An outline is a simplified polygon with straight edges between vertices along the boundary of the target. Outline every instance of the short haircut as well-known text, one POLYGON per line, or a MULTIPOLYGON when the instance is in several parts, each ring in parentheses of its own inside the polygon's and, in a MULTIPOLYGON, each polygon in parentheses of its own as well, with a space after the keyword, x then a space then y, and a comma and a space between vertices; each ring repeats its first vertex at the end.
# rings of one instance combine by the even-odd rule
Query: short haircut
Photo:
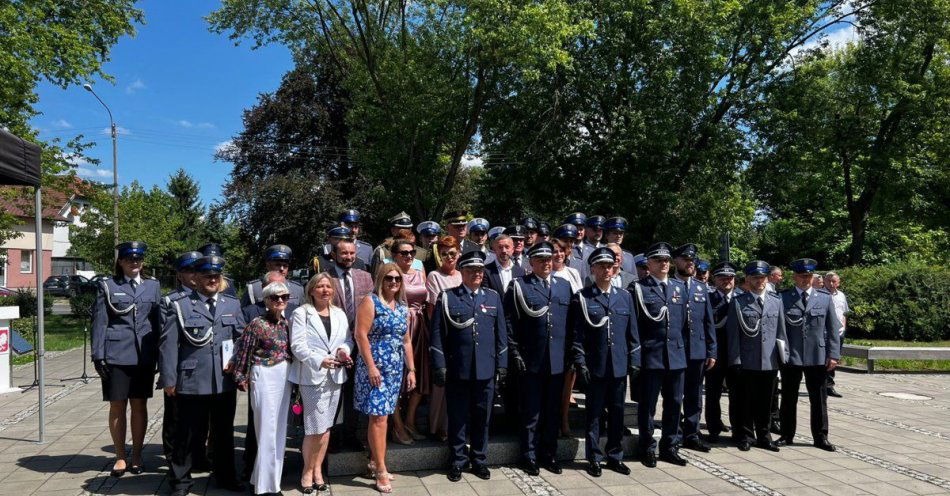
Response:
POLYGON ((266 284, 265 287, 275 282, 284 282, 286 279, 284 275, 278 271, 270 271, 265 274, 264 280, 266 284))
POLYGON ((781 267, 777 266, 771 266, 769 269, 769 274, 772 274, 778 272, 782 272, 782 271, 781 267))
POLYGON ((269 284, 263 288, 262 293, 262 298, 265 300, 271 296, 276 295, 289 294, 289 288, 284 282, 276 281, 269 284))
POLYGON ((826 279, 831 279, 832 277, 839 278, 840 280, 840 275, 833 271, 829 271, 825 273, 823 277, 826 279))
POLYGON ((512 240, 513 243, 512 239, 509 235, 505 234, 501 234, 497 236, 492 241, 492 245, 494 248, 494 244, 500 241, 505 240, 512 240))
POLYGON ((338 253, 338 247, 342 244, 346 243, 350 244, 354 244, 354 249, 356 245, 354 240, 349 238, 343 238, 338 241, 336 245, 333 246, 333 249, 334 253, 338 253))
POLYGON ((436 250, 448 249, 455 248, 457 251, 459 248, 459 244, 455 237, 450 235, 446 235, 439 238, 436 244, 436 250))

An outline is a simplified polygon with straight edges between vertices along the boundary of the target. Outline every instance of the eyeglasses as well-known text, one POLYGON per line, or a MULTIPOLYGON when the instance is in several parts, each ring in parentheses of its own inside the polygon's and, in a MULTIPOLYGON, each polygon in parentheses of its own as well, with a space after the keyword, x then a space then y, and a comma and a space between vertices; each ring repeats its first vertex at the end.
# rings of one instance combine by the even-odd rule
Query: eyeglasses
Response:
POLYGON ((411 250, 404 250, 396 252, 396 254, 404 256, 415 256, 417 250, 413 249, 411 250))
POLYGON ((287 294, 283 294, 279 295, 272 295, 267 298, 273 302, 279 302, 277 301, 285 302, 289 301, 291 295, 287 294))
POLYGON ((384 281, 388 283, 401 283, 402 281, 402 276, 392 276, 386 275, 388 276, 384 276, 384 281))
POLYGON ((453 258, 459 255, 458 251, 452 250, 453 251, 445 252, 440 252, 440 256, 443 258, 453 258))

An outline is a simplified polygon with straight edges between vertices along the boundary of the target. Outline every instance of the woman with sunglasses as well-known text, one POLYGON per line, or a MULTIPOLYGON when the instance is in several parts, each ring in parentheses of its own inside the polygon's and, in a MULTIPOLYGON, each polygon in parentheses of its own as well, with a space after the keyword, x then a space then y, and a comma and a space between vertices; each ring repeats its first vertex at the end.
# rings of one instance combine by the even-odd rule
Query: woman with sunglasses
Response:
POLYGON ((250 483, 254 486, 255 494, 279 493, 283 466, 291 388, 288 382, 292 357, 289 341, 288 322, 284 315, 290 296, 289 288, 284 282, 274 281, 263 288, 262 293, 266 309, 266 314, 255 318, 247 325, 235 346, 234 356, 228 370, 232 374, 239 390, 250 391, 250 400, 254 413, 254 427, 257 438, 258 448, 250 483))
POLYGON ((393 244, 392 253, 396 264, 403 273, 403 286, 409 310, 408 319, 409 333, 414 353, 411 366, 416 372, 417 385, 411 392, 406 388, 407 384, 403 383, 404 395, 393 415, 393 440, 399 444, 410 445, 426 437, 416 430, 416 411, 423 397, 430 394, 430 390, 428 350, 429 346, 428 326, 426 278, 424 269, 413 267, 418 248, 409 240, 398 240, 393 244), (404 422, 400 409, 404 405, 406 417, 404 422))
MULTIPOLYGON (((439 295, 445 290, 457 287, 462 283, 461 273, 455 268, 460 255, 461 248, 457 239, 451 236, 443 236, 434 246, 438 253, 441 264, 436 271, 430 272, 427 277, 428 309, 428 317, 431 318, 435 304, 438 300, 439 295)), ((443 442, 447 441, 447 411, 443 386, 432 384, 430 391, 429 422, 429 432, 443 442)), ((431 366, 427 363, 430 357, 428 344, 425 349, 426 370, 430 370, 431 366)))
POLYGON ((403 379, 403 373, 406 368, 406 391, 411 392, 416 383, 411 336, 408 331, 409 312, 403 285, 403 272, 397 264, 385 263, 377 271, 375 281, 375 291, 363 299, 358 308, 354 335, 359 353, 356 366, 355 381, 355 408, 369 417, 368 440, 371 460, 367 468, 376 481, 376 490, 387 494, 392 491, 391 478, 385 463, 387 424, 388 415, 395 413, 403 379))
POLYGON ((131 404, 132 457, 129 471, 134 474, 142 473, 142 450, 147 421, 147 400, 152 397, 160 331, 160 309, 161 291, 159 282, 142 274, 143 262, 147 247, 144 242, 133 241, 117 245, 118 256, 113 277, 101 281, 95 304, 92 309, 92 360, 102 382, 103 400, 110 402, 108 425, 115 449, 115 461, 110 475, 118 477, 126 473, 126 407, 131 404))

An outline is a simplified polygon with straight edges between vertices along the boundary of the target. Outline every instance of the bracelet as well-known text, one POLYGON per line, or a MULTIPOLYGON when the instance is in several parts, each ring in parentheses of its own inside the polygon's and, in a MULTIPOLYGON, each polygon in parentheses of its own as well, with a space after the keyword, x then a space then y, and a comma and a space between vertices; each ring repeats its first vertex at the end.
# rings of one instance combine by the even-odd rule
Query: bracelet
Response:
POLYGON ((415 369, 413 368, 408 369, 409 372, 415 373, 415 369))

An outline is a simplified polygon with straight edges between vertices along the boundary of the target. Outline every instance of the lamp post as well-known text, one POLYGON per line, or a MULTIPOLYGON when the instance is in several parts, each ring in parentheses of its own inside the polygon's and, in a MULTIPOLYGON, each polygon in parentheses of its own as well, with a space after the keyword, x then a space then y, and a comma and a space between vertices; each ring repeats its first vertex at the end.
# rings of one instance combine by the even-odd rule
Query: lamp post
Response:
MULTIPOLYGON (((87 83, 82 86, 94 96, 107 111, 110 119, 111 134, 113 149, 113 174, 114 186, 113 190, 114 202, 114 246, 117 247, 119 243, 119 228, 118 205, 119 199, 117 169, 117 128, 111 110, 95 92, 90 84, 87 83)), ((117 250, 115 255, 117 259, 117 250)))

